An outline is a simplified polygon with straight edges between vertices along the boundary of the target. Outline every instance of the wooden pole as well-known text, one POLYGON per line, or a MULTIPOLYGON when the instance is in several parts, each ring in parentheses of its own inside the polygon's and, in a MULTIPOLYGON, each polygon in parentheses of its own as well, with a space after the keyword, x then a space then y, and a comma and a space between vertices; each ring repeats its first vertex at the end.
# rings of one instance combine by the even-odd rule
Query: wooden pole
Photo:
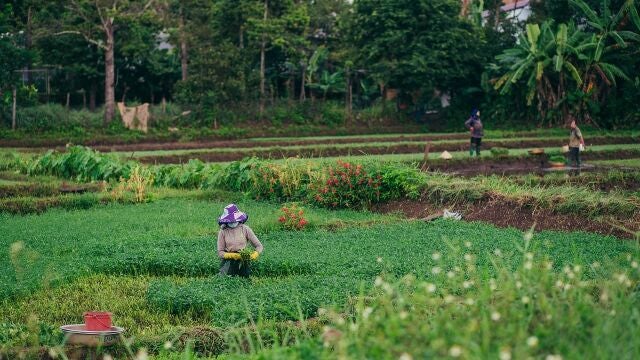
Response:
POLYGON ((423 164, 421 168, 422 171, 425 171, 428 167, 428 160, 430 152, 431 142, 432 141, 430 141, 426 143, 424 153, 423 164))

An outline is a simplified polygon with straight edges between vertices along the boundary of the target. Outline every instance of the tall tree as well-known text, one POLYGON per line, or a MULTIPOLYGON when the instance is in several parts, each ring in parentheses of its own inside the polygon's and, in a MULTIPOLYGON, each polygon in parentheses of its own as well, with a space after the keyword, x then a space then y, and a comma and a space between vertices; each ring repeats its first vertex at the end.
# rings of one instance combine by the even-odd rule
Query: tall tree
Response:
POLYGON ((447 91, 459 89, 472 82, 478 83, 482 70, 482 55, 480 50, 483 42, 482 31, 460 16, 460 0, 356 0, 350 26, 350 41, 358 50, 358 65, 366 70, 379 83, 382 88, 389 87, 398 89, 402 93, 415 97, 421 94, 428 96, 436 89, 447 91))
POLYGON ((71 0, 63 2, 64 11, 60 18, 52 22, 57 30, 54 35, 74 34, 81 36, 88 42, 100 48, 104 53, 105 78, 104 83, 104 95, 105 103, 104 122, 105 126, 115 117, 115 55, 114 57, 116 31, 118 26, 130 21, 134 21, 138 18, 147 14, 155 0, 140 1, 130 0, 71 0))
POLYGON ((7 90, 10 90, 10 98, 12 117, 12 128, 15 129, 16 125, 16 115, 17 87, 19 84, 19 75, 17 71, 23 68, 30 63, 33 54, 25 48, 25 33, 14 20, 16 19, 15 8, 9 4, 0 7, 0 97, 1 103, 5 103, 5 95, 7 90))

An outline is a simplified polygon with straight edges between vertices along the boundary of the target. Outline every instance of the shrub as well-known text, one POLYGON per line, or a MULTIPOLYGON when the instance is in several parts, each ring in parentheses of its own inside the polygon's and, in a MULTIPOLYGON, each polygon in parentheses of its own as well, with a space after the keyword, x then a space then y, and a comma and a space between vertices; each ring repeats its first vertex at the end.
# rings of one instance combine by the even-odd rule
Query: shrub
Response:
POLYGON ((310 190, 310 200, 320 205, 330 207, 363 208, 379 200, 381 196, 380 190, 382 175, 378 172, 369 173, 361 164, 355 164, 338 160, 336 167, 330 166, 323 169, 327 176, 323 183, 316 183, 309 186, 310 190))
POLYGON ((86 110, 70 110, 58 104, 47 104, 35 106, 18 108, 16 121, 19 128, 25 129, 31 131, 66 130, 83 131, 83 128, 95 128, 101 126, 102 122, 102 113, 96 112, 90 112, 86 110))
POLYGON ((304 217, 304 209, 300 208, 295 204, 288 206, 284 206, 280 209, 282 215, 280 216, 278 220, 282 227, 287 230, 301 230, 309 223, 304 217))
POLYGON ((343 125, 345 120, 344 107, 334 103, 324 103, 322 110, 322 114, 321 123, 325 125, 334 126, 343 125))

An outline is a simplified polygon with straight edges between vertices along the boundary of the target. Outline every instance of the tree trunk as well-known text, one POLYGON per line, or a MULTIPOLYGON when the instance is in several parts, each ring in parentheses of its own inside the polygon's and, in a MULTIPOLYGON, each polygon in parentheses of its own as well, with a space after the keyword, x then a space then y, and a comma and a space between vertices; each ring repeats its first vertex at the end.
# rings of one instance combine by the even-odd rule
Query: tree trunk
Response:
POLYGON ((306 67, 303 63, 302 68, 302 72, 300 90, 300 102, 304 102, 306 97, 305 81, 306 75, 306 67))
POLYGON ((240 26, 239 35, 239 48, 242 49, 244 48, 244 27, 242 26, 240 26))
POLYGON ((12 90, 12 130, 15 130, 16 128, 16 117, 17 97, 17 90, 15 86, 14 86, 12 90))
POLYGON ((122 97, 121 100, 122 103, 126 103, 126 94, 129 88, 125 82, 124 84, 122 97))
POLYGON ((386 114, 387 106, 386 89, 384 84, 382 83, 379 84, 380 89, 380 93, 382 100, 382 106, 383 112, 385 112, 386 114))
POLYGON ((181 72, 182 78, 181 76, 182 81, 186 81, 188 76, 188 51, 186 37, 186 33, 184 27, 185 27, 184 20, 184 10, 181 4, 180 11, 179 24, 180 40, 181 72))
POLYGON ((350 119, 351 115, 351 110, 352 110, 351 106, 352 88, 351 84, 350 71, 348 67, 347 66, 346 73, 346 98, 345 105, 347 117, 347 119, 350 119))
POLYGON ((70 92, 67 92, 66 97, 66 102, 65 106, 68 111, 70 107, 70 92))
MULTIPOLYGON (((259 113, 261 118, 263 114, 265 107, 265 96, 266 98, 265 90, 265 64, 266 38, 263 33, 262 38, 260 54, 260 96, 259 113)), ((266 24, 268 13, 268 0, 264 0, 264 9, 263 20, 266 24)))
POLYGON ((353 108, 353 85, 351 79, 349 82, 348 94, 347 109, 347 113, 349 117, 349 119, 351 119, 353 108))
POLYGON ((105 24, 106 45, 105 54, 105 101, 104 124, 105 127, 112 121, 115 115, 115 74, 114 51, 114 32, 112 20, 107 20, 105 24))
MULTIPOLYGON (((30 50, 32 46, 32 9, 29 5, 27 13, 27 18, 25 38, 25 49, 30 50)), ((29 70, 31 69, 31 60, 29 60, 26 65, 26 81, 29 85, 31 81, 31 74, 29 70)))
POLYGON ((163 94, 162 99, 162 114, 166 114, 166 98, 163 94))
POLYGON ((90 89, 89 104, 89 109, 91 112, 95 112, 96 108, 96 103, 97 87, 95 83, 96 82, 92 82, 90 89))
POLYGON ((84 89, 82 89, 83 108, 83 110, 86 110, 87 101, 86 96, 86 90, 84 89))

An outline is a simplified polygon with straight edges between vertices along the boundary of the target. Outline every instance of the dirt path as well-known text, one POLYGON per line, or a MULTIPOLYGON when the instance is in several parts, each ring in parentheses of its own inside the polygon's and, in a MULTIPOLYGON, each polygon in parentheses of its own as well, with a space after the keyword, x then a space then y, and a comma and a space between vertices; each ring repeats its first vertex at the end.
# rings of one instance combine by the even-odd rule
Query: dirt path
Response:
MULTIPOLYGON (((253 150, 249 149, 236 151, 229 151, 205 152, 170 155, 148 156, 137 158, 144 163, 183 163, 191 159, 197 159, 207 162, 221 162, 239 160, 243 158, 253 156, 264 159, 279 159, 298 156, 308 158, 344 156, 353 155, 408 154, 422 153, 424 149, 424 144, 398 144, 387 146, 365 146, 353 148, 327 147, 322 148, 253 150)), ((513 149, 522 148, 549 147, 560 147, 565 143, 564 139, 559 139, 511 141, 505 140, 486 141, 483 146, 485 150, 494 147, 501 147, 513 149)), ((639 142, 637 138, 629 137, 598 137, 590 139, 589 145, 627 144, 639 142)), ((452 151, 465 151, 469 148, 466 141, 452 144, 435 144, 431 146, 431 152, 452 151)))
MULTIPOLYGON (((497 196, 493 196, 478 203, 450 207, 451 210, 461 212, 465 221, 481 221, 490 223, 503 228, 512 227, 522 230, 529 230, 534 223, 536 230, 576 231, 592 232, 604 235, 613 235, 620 238, 633 239, 633 234, 622 230, 605 221, 574 215, 556 213, 547 209, 537 209, 521 205, 512 200, 497 196)), ((423 219, 438 213, 446 206, 437 206, 425 201, 419 201, 403 200, 377 205, 373 211, 384 213, 399 211, 409 219, 423 219)), ((633 218, 613 220, 631 231, 640 231, 640 214, 636 214, 633 218)))

